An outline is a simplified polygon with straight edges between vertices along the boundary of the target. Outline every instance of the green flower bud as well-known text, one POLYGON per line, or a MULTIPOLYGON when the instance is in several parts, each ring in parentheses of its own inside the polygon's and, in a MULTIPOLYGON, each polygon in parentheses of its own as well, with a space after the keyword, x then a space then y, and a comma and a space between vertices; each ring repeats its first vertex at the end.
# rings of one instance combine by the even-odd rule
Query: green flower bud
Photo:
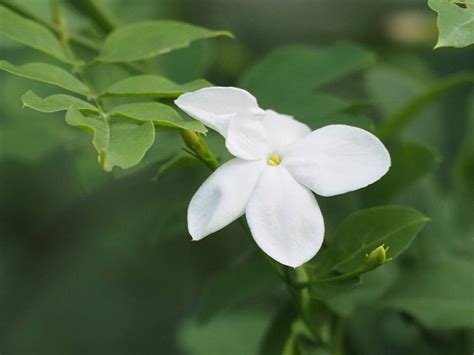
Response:
POLYGON ((374 269, 382 265, 388 261, 392 259, 391 258, 387 258, 387 252, 389 248, 388 246, 386 249, 383 243, 382 245, 374 249, 368 254, 366 254, 366 258, 365 265, 368 269, 374 269))

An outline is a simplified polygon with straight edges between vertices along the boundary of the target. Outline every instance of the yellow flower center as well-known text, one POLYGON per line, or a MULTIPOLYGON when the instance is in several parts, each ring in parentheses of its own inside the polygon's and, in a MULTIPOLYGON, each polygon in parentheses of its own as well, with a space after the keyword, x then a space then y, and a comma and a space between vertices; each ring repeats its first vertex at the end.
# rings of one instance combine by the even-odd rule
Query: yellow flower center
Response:
POLYGON ((281 157, 277 155, 274 154, 270 156, 269 157, 267 160, 267 164, 271 166, 278 166, 281 162, 281 157))

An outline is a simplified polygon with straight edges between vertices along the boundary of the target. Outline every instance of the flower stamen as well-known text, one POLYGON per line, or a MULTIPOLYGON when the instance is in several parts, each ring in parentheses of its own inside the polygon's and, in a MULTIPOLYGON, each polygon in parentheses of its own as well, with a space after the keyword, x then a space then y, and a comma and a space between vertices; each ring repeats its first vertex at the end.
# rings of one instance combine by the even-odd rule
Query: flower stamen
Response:
POLYGON ((281 162, 281 157, 277 155, 274 154, 274 155, 269 156, 268 160, 267 158, 267 164, 271 166, 278 166, 281 162))

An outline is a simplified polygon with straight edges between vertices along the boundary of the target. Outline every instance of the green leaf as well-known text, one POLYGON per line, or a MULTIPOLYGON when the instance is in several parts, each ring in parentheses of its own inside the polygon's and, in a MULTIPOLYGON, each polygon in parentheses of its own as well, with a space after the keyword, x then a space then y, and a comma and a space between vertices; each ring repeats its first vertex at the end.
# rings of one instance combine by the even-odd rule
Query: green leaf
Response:
POLYGON ((61 45, 52 32, 43 26, 33 21, 20 16, 3 6, 0 6, 0 34, 5 36, 13 40, 21 43, 50 55, 59 60, 68 63, 73 63, 66 56, 61 45))
POLYGON ((416 117, 415 115, 423 109, 428 104, 432 102, 437 98, 453 88, 466 83, 474 83, 474 74, 470 72, 460 72, 439 80, 432 84, 425 90, 419 94, 413 97, 395 113, 381 124, 378 130, 378 135, 381 139, 385 139, 391 137, 408 124, 412 120, 416 117))
POLYGON ((383 206, 360 210, 352 214, 344 220, 338 228, 324 257, 321 269, 325 271, 333 270, 342 273, 348 273, 364 265, 366 258, 366 254, 383 244, 389 248, 386 258, 394 258, 407 249, 417 234, 429 219, 414 209, 396 206, 383 206))
POLYGON ((155 181, 175 170, 186 167, 193 166, 199 164, 199 160, 195 157, 189 154, 184 152, 180 152, 162 164, 154 178, 155 181))
POLYGON ((262 107, 271 108, 278 111, 294 115, 300 120, 318 125, 318 119, 330 114, 346 109, 350 106, 350 102, 332 95, 324 94, 316 89, 322 90, 323 86, 341 79, 374 63, 374 57, 372 53, 360 47, 347 44, 324 48, 319 48, 304 46, 291 46, 274 51, 253 67, 243 76, 240 82, 240 86, 247 89, 255 95, 262 107))
POLYGON ((207 321, 214 317, 218 314, 251 298, 274 289, 279 283, 279 279, 258 252, 253 252, 236 264, 216 275, 208 284, 201 299, 197 314, 198 321, 207 321))
POLYGON ((3 70, 15 75, 26 78, 46 83, 60 87, 66 90, 81 94, 87 96, 91 95, 90 91, 87 86, 78 79, 70 74, 65 70, 59 67, 44 63, 28 63, 20 66, 16 66, 8 62, 9 61, 0 60, 0 70, 3 70))
POLYGON ((69 95, 61 94, 52 95, 45 98, 40 98, 37 94, 30 90, 22 96, 23 107, 28 107, 34 110, 41 112, 48 113, 68 110, 70 108, 74 106, 82 112, 99 113, 99 111, 96 107, 89 103, 83 100, 69 95))
POLYGON ((121 105, 114 108, 110 111, 110 115, 117 117, 123 117, 140 121, 152 121, 155 125, 168 126, 168 127, 181 128, 197 132, 204 133, 208 131, 203 124, 195 120, 182 118, 179 113, 169 106, 155 102, 145 102, 143 103, 133 103, 121 105))
POLYGON ((66 122, 72 126, 78 127, 82 128, 93 136, 93 144, 98 154, 98 159, 104 170, 109 171, 115 166, 125 169, 129 168, 139 163, 153 143, 155 138, 155 130, 152 122, 148 121, 141 124, 132 121, 124 120, 107 120, 102 117, 94 117, 84 116, 75 106, 67 111, 66 118, 66 122))
POLYGON ((439 31, 439 37, 435 48, 451 46, 452 47, 465 47, 474 43, 474 7, 471 5, 464 7, 459 6, 452 2, 445 0, 429 0, 428 3, 431 9, 438 13, 437 23, 439 31))
POLYGON ((259 354, 261 355, 274 354, 282 354, 286 341, 292 330, 292 323, 298 317, 293 304, 288 303, 283 306, 272 320, 270 325, 265 334, 261 343, 259 354))
POLYGON ((114 31, 107 37, 102 50, 98 56, 97 60, 101 62, 127 62, 148 59, 174 50, 180 48, 186 47, 193 41, 219 36, 231 36, 230 32, 220 31, 214 31, 201 27, 175 21, 150 21, 146 22, 141 22, 121 27, 114 31))
POLYGON ((361 281, 361 276, 355 276, 346 280, 336 281, 331 281, 319 282, 312 284, 309 288, 309 293, 312 297, 317 299, 326 301, 331 299, 339 295, 348 293, 355 289, 360 285, 361 281))
POLYGON ((357 286, 350 289, 345 289, 329 298, 325 298, 325 302, 331 310, 342 316, 348 317, 355 312, 358 307, 363 306, 370 306, 384 295, 387 291, 394 283, 398 275, 397 265, 394 263, 389 263, 385 265, 365 274, 360 277, 360 282, 357 286))
POLYGON ((406 143, 391 151, 391 156, 392 164, 389 171, 379 182, 368 187, 362 193, 364 201, 374 205, 388 202, 394 196, 400 193, 407 187, 434 170, 438 165, 440 161, 440 156, 432 150, 416 143, 406 143))
POLYGON ((176 97, 184 93, 194 91, 206 87, 211 86, 211 84, 205 80, 201 79, 195 80, 185 84, 177 84, 163 77, 154 75, 140 75, 127 78, 111 85, 104 91, 103 95, 114 96, 140 96, 163 97, 176 97))
POLYGON ((238 312, 224 314, 205 324, 200 323, 196 320, 190 319, 184 322, 178 332, 178 341, 181 346, 182 353, 192 355, 257 355, 260 342, 265 330, 268 326, 270 319, 267 314, 259 310, 242 310, 238 312))
POLYGON ((440 260, 436 263, 414 265, 406 270, 396 284, 387 294, 386 298, 382 301, 382 305, 409 313, 418 319, 429 328, 441 328, 474 327, 474 289, 473 285, 474 265, 471 260, 452 257, 440 260))

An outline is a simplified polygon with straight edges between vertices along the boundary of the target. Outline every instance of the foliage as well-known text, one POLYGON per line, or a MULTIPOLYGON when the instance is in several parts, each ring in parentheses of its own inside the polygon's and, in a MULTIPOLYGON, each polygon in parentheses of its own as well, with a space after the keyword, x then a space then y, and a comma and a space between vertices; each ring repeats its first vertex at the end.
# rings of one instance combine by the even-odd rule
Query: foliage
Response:
POLYGON ((450 46, 455 47, 465 47, 474 43, 474 9, 469 1, 428 0, 428 3, 432 10, 438 12, 438 20, 439 38, 435 48, 450 46))
MULTIPOLYGON (((230 354, 329 354, 427 353, 431 354, 466 353, 472 350, 473 309, 472 208, 474 172, 473 134, 474 126, 473 57, 468 48, 443 54, 426 49, 391 48, 371 40, 362 45, 347 42, 317 46, 296 34, 278 47, 262 53, 270 38, 252 34, 246 41, 244 31, 233 36, 228 31, 217 31, 178 20, 159 20, 155 18, 180 18, 177 5, 166 2, 106 2, 120 20, 94 1, 0 1, 1 69, 2 104, 0 166, 1 210, 0 267, 0 352, 8 354, 124 353, 151 353, 230 354), (392 168, 381 181, 363 190, 332 199, 318 199, 326 219, 325 246, 312 261, 297 269, 286 268, 261 256, 245 237, 237 225, 197 244, 189 242, 186 230, 186 207, 193 192, 209 174, 204 165, 214 168, 229 157, 221 139, 173 105, 173 99, 184 93, 210 86, 237 85, 255 94, 261 106, 292 115, 315 129, 332 123, 351 124, 371 131, 383 140, 391 152, 392 168), (137 9, 147 20, 127 24, 137 9)), ((429 0, 429 6, 438 13, 439 40, 436 46, 466 47, 474 42, 473 6, 468 2, 429 0)), ((285 30, 272 25, 272 36, 283 36, 285 30)))

